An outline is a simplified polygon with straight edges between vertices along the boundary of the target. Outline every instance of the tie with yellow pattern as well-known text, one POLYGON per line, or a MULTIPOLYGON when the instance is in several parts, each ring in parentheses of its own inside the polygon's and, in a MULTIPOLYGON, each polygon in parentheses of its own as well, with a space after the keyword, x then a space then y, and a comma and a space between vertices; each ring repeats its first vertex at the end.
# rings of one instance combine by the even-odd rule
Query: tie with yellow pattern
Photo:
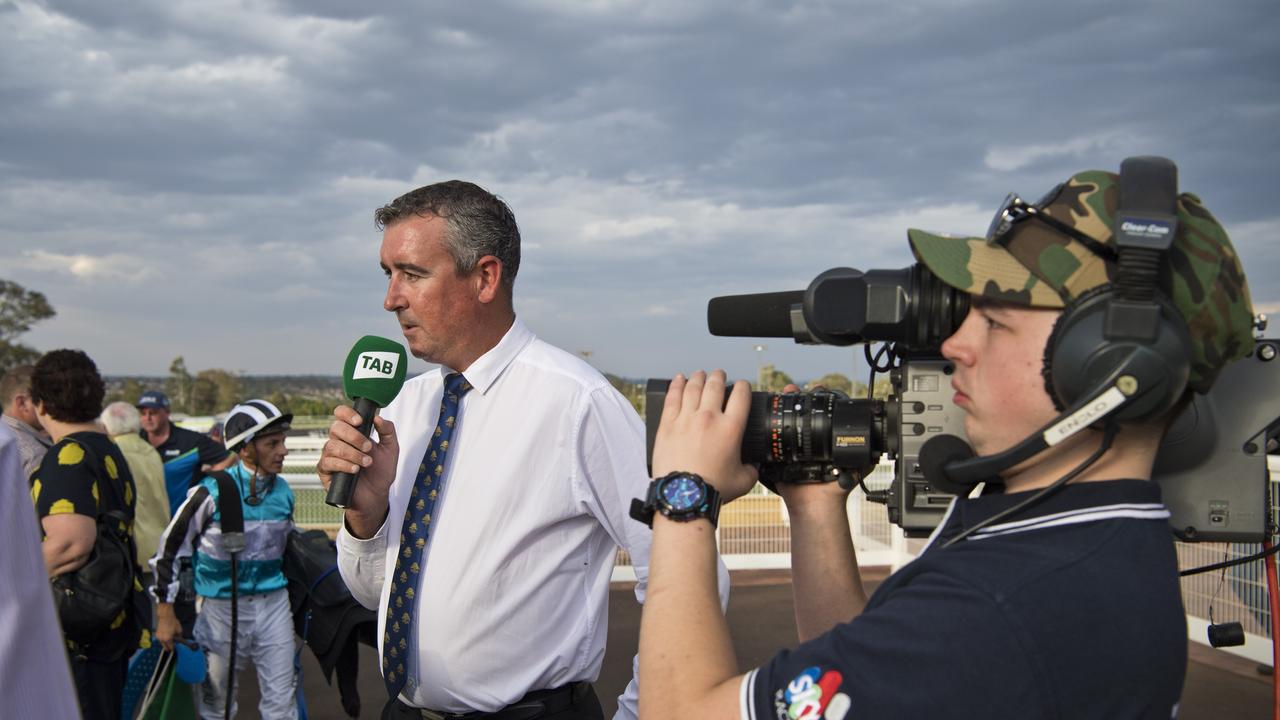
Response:
POLYGON ((405 513, 399 541, 399 548, 391 584, 383 636, 382 665, 385 684, 390 698, 394 700, 405 685, 410 654, 413 650, 412 629, 417 588, 436 500, 442 488, 445 460, 457 421, 460 398, 473 386, 460 374, 454 373, 446 376, 438 422, 417 473, 405 513))

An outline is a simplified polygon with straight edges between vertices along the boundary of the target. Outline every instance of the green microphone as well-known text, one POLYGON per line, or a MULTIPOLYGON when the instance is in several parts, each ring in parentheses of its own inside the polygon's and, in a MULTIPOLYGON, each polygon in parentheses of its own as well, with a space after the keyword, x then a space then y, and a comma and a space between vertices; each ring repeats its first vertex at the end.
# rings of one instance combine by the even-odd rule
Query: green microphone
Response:
MULTIPOLYGON (((386 406, 397 396, 405 381, 407 360, 406 352, 400 343, 379 336, 366 335, 356 342, 347 357, 343 373, 343 388, 361 419, 359 429, 365 437, 369 437, 373 424, 373 419, 379 409, 386 406)), ((347 508, 356 485, 357 474, 341 472, 332 475, 325 502, 333 507, 347 508)))

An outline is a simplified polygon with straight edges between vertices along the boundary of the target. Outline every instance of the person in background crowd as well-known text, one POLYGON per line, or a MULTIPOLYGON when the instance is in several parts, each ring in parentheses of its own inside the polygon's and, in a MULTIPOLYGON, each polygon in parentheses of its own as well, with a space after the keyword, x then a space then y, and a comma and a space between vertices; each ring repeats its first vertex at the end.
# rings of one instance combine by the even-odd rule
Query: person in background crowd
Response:
MULTIPOLYGON (((164 464, 165 485, 169 514, 173 516, 186 497, 190 488, 196 486, 207 471, 224 469, 236 462, 236 456, 204 434, 176 426, 170 419, 170 400, 164 392, 151 390, 143 393, 135 405, 140 412, 141 436, 153 446, 164 464)), ((178 575, 182 578, 180 594, 174 599, 175 610, 187 637, 193 633, 196 616, 195 597, 188 559, 184 558, 178 575)))
POLYGON ((39 465, 52 441, 40 425, 30 395, 30 379, 34 365, 19 365, 11 368, 0 379, 0 405, 3 409, 3 414, 0 418, 13 432, 17 439, 17 447, 25 481, 29 483, 31 476, 39 465))
POLYGON ((195 486, 204 475, 204 467, 213 470, 225 469, 236 461, 236 457, 206 435, 174 425, 170 419, 170 400, 164 392, 151 390, 143 393, 135 404, 140 413, 141 436, 155 448, 164 463, 165 481, 170 513, 174 513, 186 497, 189 489, 195 486))
POLYGON ((246 545, 239 555, 236 577, 232 576, 229 550, 223 539, 220 485, 209 476, 192 489, 161 538, 158 552, 151 562, 155 579, 151 591, 157 603, 156 640, 169 649, 182 631, 172 603, 178 595, 178 558, 194 556, 195 590, 203 599, 194 634, 207 653, 208 670, 199 700, 199 715, 207 720, 223 719, 228 691, 232 696, 231 712, 234 717, 236 683, 228 681, 232 630, 232 583, 236 585, 238 611, 235 662, 237 673, 251 660, 257 670, 260 693, 259 717, 268 720, 296 719, 293 620, 283 568, 283 557, 288 537, 293 528, 294 493, 280 475, 287 452, 285 438, 293 417, 265 400, 251 400, 233 408, 226 418, 226 446, 240 462, 227 470, 239 492, 246 545))
MULTIPOLYGON (((32 479, 31 495, 43 532, 42 552, 49 578, 79 569, 88 561, 96 545, 98 516, 109 511, 119 513, 123 526, 131 533, 134 514, 135 488, 130 470, 121 452, 101 430, 97 422, 104 395, 104 385, 93 361, 80 350, 54 350, 41 357, 32 371, 31 394, 41 426, 48 430, 54 442, 32 479)), ((114 720, 119 717, 129 657, 137 647, 142 629, 132 603, 128 603, 118 618, 88 644, 65 638, 82 714, 88 720, 114 720)))
POLYGON ((105 407, 100 419, 108 434, 124 456, 134 480, 136 492, 134 531, 138 564, 145 569, 151 557, 155 554, 159 537, 171 518, 165 487, 164 467, 155 449, 140 436, 140 412, 128 402, 114 402, 105 407))

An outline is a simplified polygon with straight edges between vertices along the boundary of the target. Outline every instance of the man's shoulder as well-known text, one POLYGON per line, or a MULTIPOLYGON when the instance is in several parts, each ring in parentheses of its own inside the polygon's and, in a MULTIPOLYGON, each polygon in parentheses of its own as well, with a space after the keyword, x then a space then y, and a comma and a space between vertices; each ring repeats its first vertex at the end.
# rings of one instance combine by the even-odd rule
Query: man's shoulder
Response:
POLYGON ((136 463, 143 464, 153 464, 157 467, 163 468, 163 463, 159 454, 150 443, 138 435, 131 433, 111 437, 113 441, 130 464, 136 463))
POLYGON ((169 437, 166 445, 172 444, 187 448, 194 447, 202 442, 207 436, 176 424, 171 424, 169 437))
POLYGON ((540 375, 549 380, 555 380, 574 385, 589 392, 610 385, 606 377, 581 356, 564 350, 535 336, 521 354, 512 362, 524 372, 540 375))

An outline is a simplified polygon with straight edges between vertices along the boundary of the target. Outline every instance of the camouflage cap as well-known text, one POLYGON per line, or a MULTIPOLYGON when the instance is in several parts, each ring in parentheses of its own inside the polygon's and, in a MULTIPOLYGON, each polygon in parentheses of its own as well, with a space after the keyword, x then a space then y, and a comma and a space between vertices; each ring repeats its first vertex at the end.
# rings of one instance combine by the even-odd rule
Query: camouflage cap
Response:
MULTIPOLYGON (((1044 308, 1060 308, 1090 290, 1111 283, 1118 267, 1049 223, 1030 219, 1015 224, 1000 244, 983 238, 947 236, 911 229, 907 231, 915 257, 944 282, 960 290, 1006 302, 1044 308)), ((1194 195, 1182 192, 1177 201, 1178 230, 1160 282, 1187 323, 1194 346, 1189 387, 1197 392, 1206 393, 1224 365, 1247 354, 1253 347, 1253 312, 1243 268, 1224 229, 1194 195)), ((1036 205, 1041 211, 1107 246, 1113 245, 1112 223, 1119 203, 1119 178, 1114 172, 1088 171, 1076 174, 1036 205)))

